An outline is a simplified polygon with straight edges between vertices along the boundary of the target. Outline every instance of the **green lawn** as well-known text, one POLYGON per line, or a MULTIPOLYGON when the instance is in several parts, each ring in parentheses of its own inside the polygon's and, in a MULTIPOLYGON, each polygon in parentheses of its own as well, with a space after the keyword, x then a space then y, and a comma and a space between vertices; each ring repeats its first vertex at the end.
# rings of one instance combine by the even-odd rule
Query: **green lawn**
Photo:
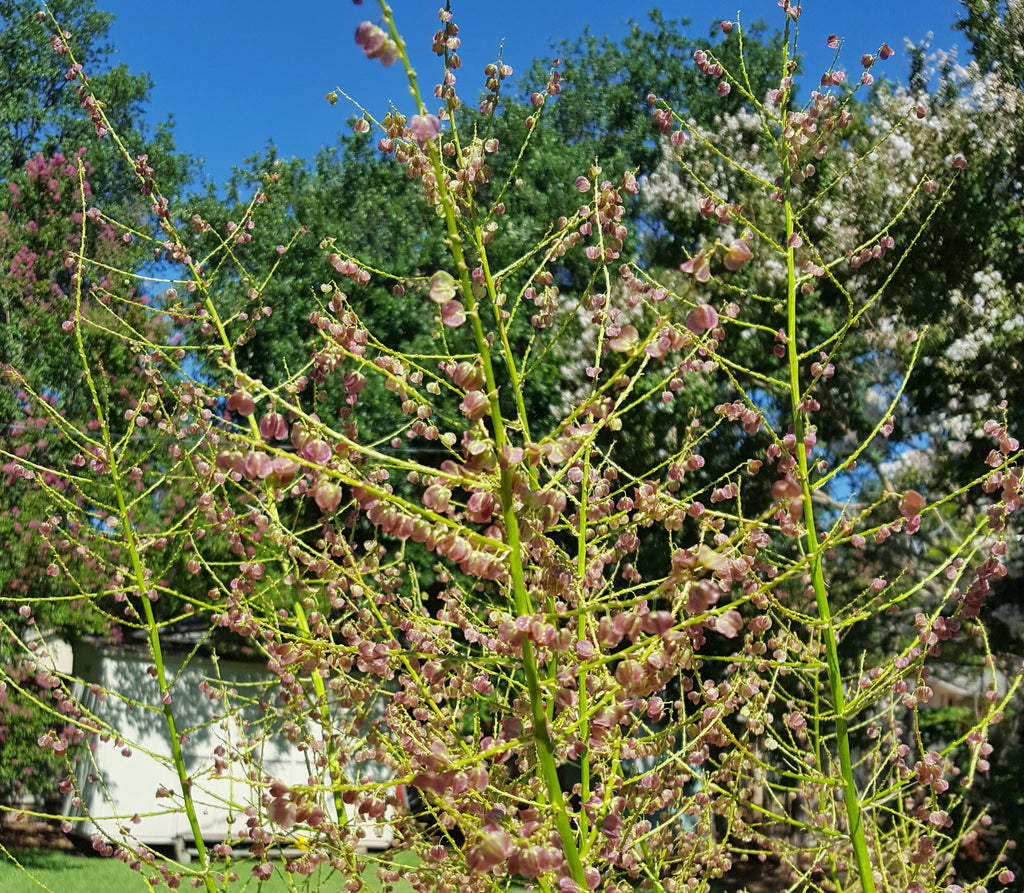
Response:
MULTIPOLYGON (((119 861, 85 856, 39 848, 8 851, 0 843, 0 893, 148 893, 168 891, 167 885, 150 886, 144 877, 119 861)), ((290 879, 277 869, 269 880, 261 884, 250 874, 255 862, 237 861, 230 866, 240 875, 236 882, 217 882, 218 893, 342 893, 346 877, 328 867, 318 874, 290 879)), ((379 891, 382 885, 376 874, 379 862, 395 857, 395 869, 415 864, 415 857, 408 854, 382 852, 363 857, 369 864, 362 876, 368 890, 379 891)), ((391 885, 395 893, 415 893, 412 885, 401 879, 391 885)), ((506 882, 505 893, 527 893, 522 885, 506 882)), ((179 889, 186 892, 195 889, 185 877, 179 889)), ((723 887, 711 887, 712 893, 723 893, 723 887)), ((154 869, 147 869, 146 876, 155 874, 154 869)))
MULTIPOLYGON (((151 888, 145 877, 124 864, 113 859, 91 858, 43 849, 16 850, 8 852, 0 848, 0 893, 32 893, 46 891, 53 893, 147 893, 151 890, 168 890, 165 884, 151 888)), ((217 890, 226 893, 304 893, 338 893, 343 890, 345 876, 329 868, 305 878, 296 876, 293 881, 278 870, 262 886, 250 873, 255 863, 242 861, 231 864, 240 877, 233 883, 217 883, 217 890)), ((376 863, 372 861, 362 877, 371 889, 379 889, 381 885, 376 876, 376 863)), ((413 893, 412 885, 399 881, 393 885, 396 893, 413 893)), ((179 888, 183 891, 194 889, 186 877, 179 888)), ((147 869, 145 875, 155 874, 152 869, 147 869)))

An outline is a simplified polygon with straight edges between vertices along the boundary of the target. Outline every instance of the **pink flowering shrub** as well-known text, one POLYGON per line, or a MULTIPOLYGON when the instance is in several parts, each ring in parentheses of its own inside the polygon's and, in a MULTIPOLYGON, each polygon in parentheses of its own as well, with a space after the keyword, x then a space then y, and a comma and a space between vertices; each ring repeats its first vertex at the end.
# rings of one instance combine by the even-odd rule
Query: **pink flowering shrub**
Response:
MULTIPOLYGON (((491 180, 489 157, 524 152, 461 128, 456 95, 459 31, 446 10, 432 44, 443 65, 429 108, 386 4, 380 24, 362 23, 355 35, 370 60, 405 65, 418 114, 391 112, 378 123, 381 147, 416 180, 446 231, 450 260, 439 270, 373 270, 325 245, 309 316, 318 333, 308 366, 279 381, 255 380, 236 362, 234 329, 212 298, 235 243, 259 223, 259 195, 241 225, 217 236, 199 223, 180 230, 150 179, 140 174, 166 255, 181 263, 181 280, 166 301, 180 341, 130 340, 143 372, 119 399, 96 385, 101 358, 79 351, 96 426, 68 433, 81 460, 55 475, 106 482, 104 511, 65 499, 50 531, 99 515, 120 544, 118 557, 93 549, 103 582, 80 596, 121 626, 141 629, 152 661, 151 707, 167 727, 178 785, 155 807, 182 813, 196 841, 197 863, 149 867, 145 817, 107 819, 97 843, 172 886, 187 879, 214 892, 226 852, 251 847, 260 881, 279 870, 315 890, 335 868, 354 892, 369 862, 385 886, 401 879, 422 890, 489 890, 515 877, 546 890, 703 889, 750 863, 770 865, 787 888, 957 890, 956 856, 987 833, 987 817, 961 809, 965 789, 988 765, 990 728, 1000 720, 1018 679, 999 686, 979 621, 991 581, 1005 573, 1006 519, 1021 503, 1020 445, 997 417, 986 426, 993 453, 963 489, 987 493, 989 509, 973 529, 957 528, 950 494, 885 490, 850 509, 837 494, 859 457, 891 434, 902 409, 898 391, 873 425, 831 442, 818 438, 817 416, 849 337, 885 300, 884 291, 861 294, 814 218, 818 200, 846 176, 824 164, 852 121, 837 73, 796 108, 788 65, 767 98, 750 95, 769 154, 766 173, 743 171, 752 200, 741 205, 698 181, 705 193, 690 209, 718 228, 664 276, 627 258, 624 206, 643 186, 630 171, 579 170, 564 185, 565 213, 511 265, 495 268, 487 246, 515 217, 515 189, 491 180), (185 620, 214 648, 244 650, 265 666, 273 684, 256 699, 211 678, 201 692, 243 736, 215 755, 191 754, 185 693, 165 669, 166 643, 185 620), (921 729, 945 647, 976 647, 987 690, 965 734, 927 747, 921 729), (370 330, 347 291, 375 276, 396 281, 411 312, 434 319, 435 353, 408 355, 370 330), (698 386, 722 395, 718 406, 653 445, 643 468, 621 449, 638 420, 681 401, 698 386), (856 583, 864 543, 902 545, 940 528, 945 539, 925 571, 856 583), (233 805, 246 821, 237 835, 209 849, 200 828, 206 786, 222 776, 249 780, 257 793, 233 805), (540 421, 526 409, 539 363, 581 370, 566 382, 555 422, 540 421), (306 760, 308 779, 285 783, 252 762, 263 736, 282 735, 306 760), (371 378, 380 382, 407 419, 386 437, 363 438, 359 424, 371 378), (824 334, 806 325, 821 283, 840 289, 847 305, 824 334), (358 852, 367 826, 388 824, 404 857, 358 852), (136 508, 165 498, 172 479, 189 489, 178 515, 158 520, 136 508), (594 275, 580 294, 557 288, 566 259, 586 258, 594 275), (198 585, 185 591, 162 582, 164 549, 181 556, 198 585), (714 452, 735 441, 750 445, 749 457, 714 477, 704 471, 714 452), (897 630, 887 651, 862 647, 861 631, 884 614, 897 630), (322 405, 335 381, 346 395, 331 424, 322 405), (116 436, 115 417, 132 424, 116 436)), ((689 146, 708 145, 729 166, 732 147, 692 127, 651 96, 670 154, 686 166, 689 146)), ((693 60, 721 96, 747 89, 743 78, 702 50, 693 60)), ((115 735, 63 678, 68 714, 79 733, 115 735)), ((864 231, 865 262, 909 263, 910 249, 864 231)), ((535 100, 522 137, 528 146, 559 86, 557 70, 535 100)), ((977 883, 1010 884, 996 840, 977 883)), ((925 172, 939 187, 915 200, 938 202, 960 167, 925 172)), ((785 3, 787 34, 800 9, 785 3)))
MULTIPOLYGON (((135 264, 131 242, 92 206, 91 165, 83 147, 72 154, 33 155, 7 183, 0 200, 0 256, 3 260, 0 390, 0 415, 5 420, 0 440, 0 476, 5 508, 0 514, 0 539, 4 544, 0 606, 0 661, 5 677, 0 683, 0 740, 6 753, 0 773, 0 797, 17 801, 27 794, 52 797, 56 792, 53 770, 64 772, 69 754, 77 755, 82 733, 64 720, 65 701, 55 676, 50 673, 49 640, 60 627, 95 633, 109 624, 80 594, 100 591, 110 575, 98 570, 97 553, 117 557, 119 547, 103 534, 98 507, 105 502, 102 482, 83 479, 76 469, 100 470, 105 447, 95 439, 100 422, 91 411, 79 351, 99 359, 96 376, 102 394, 129 395, 124 385, 141 371, 135 343, 166 340, 168 332, 143 298, 119 282, 117 301, 111 299, 115 271, 135 264), (50 731, 59 732, 60 748, 37 748, 50 731)), ((116 439, 125 436, 125 419, 118 419, 109 428, 116 439)), ((137 507, 137 515, 160 514, 156 507, 148 502, 137 507)))

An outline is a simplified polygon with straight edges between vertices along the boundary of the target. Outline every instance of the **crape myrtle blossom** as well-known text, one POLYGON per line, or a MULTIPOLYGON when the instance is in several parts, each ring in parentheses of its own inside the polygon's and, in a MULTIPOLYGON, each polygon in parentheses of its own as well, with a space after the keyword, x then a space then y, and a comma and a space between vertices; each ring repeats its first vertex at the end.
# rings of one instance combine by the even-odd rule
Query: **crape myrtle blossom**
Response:
MULTIPOLYGON (((887 82, 872 93, 867 123, 869 134, 865 141, 835 146, 831 160, 837 168, 852 167, 864 145, 875 148, 820 199, 810 232, 817 248, 850 255, 850 269, 842 277, 851 289, 864 286, 877 275, 872 265, 900 248, 888 232, 865 250, 860 244, 864 233, 883 230, 890 224, 892 208, 908 189, 920 186, 926 195, 934 188, 928 180, 943 170, 968 168, 971 158, 1000 157, 1012 146, 1004 135, 1019 130, 1016 112, 1020 90, 1001 80, 999 70, 982 75, 975 64, 958 66, 954 55, 937 53, 932 58, 941 83, 935 94, 954 97, 942 105, 887 82), (889 121, 906 119, 909 125, 890 132, 889 121), (967 151, 949 152, 951 142, 967 151)), ((696 209, 707 220, 728 220, 724 211, 734 204, 743 204, 750 219, 764 221, 772 216, 772 207, 751 205, 751 196, 757 196, 740 169, 770 180, 771 148, 761 117, 745 109, 718 119, 715 130, 732 135, 729 164, 692 133, 682 149, 663 140, 663 161, 645 183, 645 195, 660 216, 684 228, 696 209)), ((995 368, 999 357, 1012 354, 1019 339, 1020 295, 993 279, 991 271, 974 273, 981 294, 990 296, 984 303, 965 301, 959 287, 933 297, 933 306, 943 306, 966 322, 946 327, 951 336, 942 359, 928 357, 924 363, 946 366, 983 360, 992 366, 993 381, 1001 379, 995 368)), ((948 442, 954 451, 966 450, 964 403, 954 384, 949 396, 951 412, 938 413, 929 424, 930 436, 948 442)), ((860 373, 882 383, 900 373, 901 364, 888 335, 877 329, 880 335, 860 373)), ((784 266, 771 253, 755 270, 761 293, 770 293, 785 276, 784 266)), ((715 269, 710 241, 680 267, 702 284, 715 269)), ((968 430, 979 431, 986 410, 979 404, 968 430)), ((735 231, 724 225, 715 240, 726 245, 735 231)), ((893 54, 887 44, 876 58, 884 60, 893 54)), ((861 64, 875 66, 875 57, 866 54, 861 64)), ((806 185, 819 188, 813 175, 806 185)), ((813 100, 824 110, 825 98, 813 100)))
MULTIPOLYGON (((1011 154, 1020 137, 1019 88, 1006 82, 1000 69, 982 74, 975 61, 966 66, 957 64, 955 53, 937 52, 926 58, 923 78, 933 71, 940 80, 934 95, 945 98, 943 102, 927 101, 903 88, 884 87, 874 96, 881 115, 907 114, 918 125, 906 128, 899 138, 885 141, 862 167, 862 176, 850 178, 822 205, 823 215, 832 216, 840 204, 857 212, 837 221, 837 232, 848 227, 850 241, 862 227, 883 224, 878 194, 892 195, 900 182, 915 184, 951 165, 969 174, 974 165, 1009 172, 993 181, 991 203, 1005 202, 1017 187, 1011 154), (919 117, 917 107, 928 105, 928 113, 919 117)), ((1002 367, 1006 358, 1019 352, 1023 334, 1020 283, 1007 283, 991 260, 985 267, 965 271, 966 282, 945 278, 929 296, 929 303, 944 324, 931 332, 941 345, 923 363, 950 376, 945 404, 938 403, 926 421, 929 436, 958 454, 967 454, 970 441, 978 440, 983 422, 995 403, 1008 396, 1002 367), (965 376, 997 383, 990 393, 966 393, 960 379, 965 376)), ((998 256, 1006 248, 994 243, 986 254, 998 256)), ((876 137, 881 135, 881 125, 872 125, 876 137)))

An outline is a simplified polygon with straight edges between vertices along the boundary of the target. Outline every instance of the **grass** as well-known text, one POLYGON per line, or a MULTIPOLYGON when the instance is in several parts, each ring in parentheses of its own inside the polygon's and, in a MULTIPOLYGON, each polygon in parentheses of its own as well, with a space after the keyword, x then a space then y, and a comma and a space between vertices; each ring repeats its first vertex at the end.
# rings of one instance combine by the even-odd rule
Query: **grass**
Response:
MULTIPOLYGON (((151 868, 143 875, 117 860, 83 856, 44 848, 8 850, 0 842, 0 893, 131 893, 151 893, 169 890, 164 884, 150 886, 146 878, 157 873, 151 868)), ((289 877, 277 869, 269 880, 260 884, 250 873, 256 862, 236 861, 230 867, 240 875, 236 882, 217 882, 219 893, 343 893, 346 876, 329 868, 308 877, 289 877)), ((382 861, 396 868, 418 864, 411 854, 382 852, 363 857, 368 863, 362 877, 367 891, 380 891, 382 886, 375 873, 382 861)), ((512 882, 503 878, 494 889, 509 893, 527 893, 521 882, 512 882)), ((411 884, 402 878, 388 885, 393 893, 416 893, 411 884)), ((179 890, 205 890, 205 886, 193 887, 185 877, 179 890)), ((709 893, 726 893, 726 888, 715 885, 708 887, 709 893)))
MULTIPOLYGON (((7 850, 0 845, 0 893, 104 893, 148 893, 152 890, 167 890, 166 885, 150 886, 146 877, 157 873, 151 869, 142 874, 114 859, 92 858, 45 849, 7 850)), ((230 893, 304 893, 308 890, 320 893, 337 893, 342 890, 346 877, 328 867, 310 876, 291 879, 280 870, 276 870, 269 880, 261 885, 250 873, 256 862, 233 862, 231 868, 239 874, 238 881, 230 883, 218 882, 216 889, 230 893)), ((382 885, 376 876, 377 863, 371 855, 370 862, 363 874, 364 881, 370 889, 379 890, 382 885)), ((413 886, 401 880, 391 885, 395 893, 413 893, 413 886)), ((180 886, 182 890, 193 890, 187 877, 180 886)))
MULTIPOLYGON (((163 884, 151 886, 145 877, 157 873, 151 869, 143 875, 117 860, 96 858, 41 848, 14 850, 9 851, 0 844, 0 893, 132 893, 150 893, 169 889, 163 884)), ((276 870, 269 880, 261 884, 250 874, 255 862, 237 861, 230 866, 240 875, 235 883, 218 882, 217 890, 228 893, 342 893, 346 877, 328 867, 318 874, 290 879, 281 870, 276 870)), ((391 858, 386 852, 364 857, 369 863, 362 876, 368 890, 379 891, 382 885, 376 874, 379 861, 391 858)), ((410 883, 401 879, 389 885, 394 893, 416 893, 410 883)), ((414 857, 404 853, 395 853, 395 866, 415 864, 414 857)), ((517 883, 508 883, 504 893, 526 893, 525 889, 517 883)), ((182 891, 195 889, 186 878, 179 887, 182 891)), ((723 888, 711 886, 710 893, 724 893, 723 888)))

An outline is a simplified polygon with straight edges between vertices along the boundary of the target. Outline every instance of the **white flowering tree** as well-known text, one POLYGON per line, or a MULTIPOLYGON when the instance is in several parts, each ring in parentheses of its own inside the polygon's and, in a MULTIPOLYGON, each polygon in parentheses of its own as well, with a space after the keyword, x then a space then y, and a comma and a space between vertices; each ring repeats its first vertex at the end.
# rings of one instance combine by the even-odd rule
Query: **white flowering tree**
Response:
MULTIPOLYGON (((833 268, 837 283, 821 290, 817 307, 823 321, 848 314, 847 293, 873 292, 884 283, 889 300, 848 334, 831 393, 824 396, 817 436, 826 450, 849 451, 851 432, 882 419, 897 405, 892 432, 861 454, 855 487, 848 478, 820 499, 833 510, 871 494, 917 490, 929 499, 990 454, 987 420, 994 414, 1010 427, 1019 427, 1021 358, 1024 354, 1024 289, 1020 249, 1020 163, 1024 141, 1020 120, 1022 10, 1019 3, 969 3, 962 27, 972 41, 973 60, 964 66, 953 54, 907 44, 913 70, 908 86, 886 80, 865 91, 877 69, 857 63, 855 76, 838 61, 828 73, 807 72, 809 84, 854 84, 860 123, 850 128, 846 143, 812 163, 814 178, 842 173, 834 189, 821 195, 810 218, 810 236, 847 261, 833 268), (939 186, 931 177, 953 165, 962 171, 940 207, 920 200, 939 186), (920 373, 906 377, 907 360, 920 349, 920 373), (862 240, 866 232, 884 234, 871 245, 862 240)), ((644 186, 648 199, 693 254, 736 236, 743 228, 693 230, 693 212, 698 209, 715 225, 738 203, 749 215, 763 213, 763 198, 740 168, 766 176, 774 159, 757 114, 741 111, 723 115, 716 126, 739 151, 727 162, 714 145, 689 139, 681 150, 666 135, 663 163, 644 186), (718 196, 710 202, 704 186, 718 196)), ((926 536, 932 548, 878 552, 870 547, 848 571, 857 586, 889 562, 905 566, 926 566, 945 542, 982 521, 1003 523, 991 495, 1002 485, 997 479, 982 493, 957 497, 958 510, 926 536)), ((1020 547, 1011 536, 1006 579, 995 581, 987 629, 1002 652, 1001 666, 1012 670, 1024 645, 1020 609, 1013 595, 1022 574, 1020 547)), ((982 793, 997 803, 1001 820, 1016 830, 1020 799, 1013 784, 993 784, 982 793)), ((786 283, 782 265, 758 264, 757 292, 771 300, 786 283)), ((953 653, 945 675, 976 678, 978 668, 955 669, 962 657, 953 653)), ((946 596, 940 586, 922 591, 916 605, 937 604, 946 596)), ((875 633, 879 640, 893 635, 891 621, 879 620, 875 633)), ((950 726, 938 724, 932 734, 947 735, 950 726)), ((1016 722, 1003 739, 1012 743, 1016 722)))
MULTIPOLYGON (((907 45, 914 62, 911 88, 887 80, 866 91, 875 78, 859 62, 855 76, 839 64, 821 75, 822 83, 852 84, 860 121, 848 131, 846 143, 803 169, 817 179, 842 173, 833 188, 816 198, 807 233, 847 262, 834 265, 835 287, 824 286, 817 306, 823 321, 847 313, 846 291, 876 289, 882 284, 896 296, 870 323, 851 331, 844 375, 825 411, 832 446, 841 449, 857 415, 875 422, 898 387, 905 413, 924 423, 909 440, 899 430, 865 455, 882 490, 945 484, 960 473, 959 458, 977 459, 985 437, 983 422, 1005 400, 1008 420, 1020 411, 1015 396, 1024 327, 1017 207, 1020 191, 1018 160, 1022 144, 1018 107, 1021 83, 990 47, 987 72, 976 61, 960 66, 952 54, 907 45), (963 173, 939 207, 920 200, 938 188, 933 176, 953 164, 963 173), (918 334, 927 341, 922 363, 930 373, 904 381, 903 371, 918 334), (863 243, 864 232, 882 233, 874 244, 863 243), (932 92, 922 91, 931 78, 932 92)), ((768 180, 774 148, 764 140, 762 120, 755 112, 744 109, 720 116, 715 126, 739 150, 727 161, 713 144, 691 140, 681 150, 666 136, 663 162, 644 185, 654 215, 676 232, 682 249, 698 255, 713 243, 734 241, 743 227, 730 222, 730 205, 741 205, 751 214, 763 212, 765 198, 744 171, 768 180), (693 226, 695 210, 708 220, 703 233, 693 226)), ((1021 19, 1018 6, 1010 3, 1005 18, 989 23, 1006 55, 1014 55, 1021 19)), ((785 268, 770 261, 757 267, 756 290, 769 300, 784 286, 785 268)), ((820 73, 807 73, 808 81, 816 83, 820 73)))

